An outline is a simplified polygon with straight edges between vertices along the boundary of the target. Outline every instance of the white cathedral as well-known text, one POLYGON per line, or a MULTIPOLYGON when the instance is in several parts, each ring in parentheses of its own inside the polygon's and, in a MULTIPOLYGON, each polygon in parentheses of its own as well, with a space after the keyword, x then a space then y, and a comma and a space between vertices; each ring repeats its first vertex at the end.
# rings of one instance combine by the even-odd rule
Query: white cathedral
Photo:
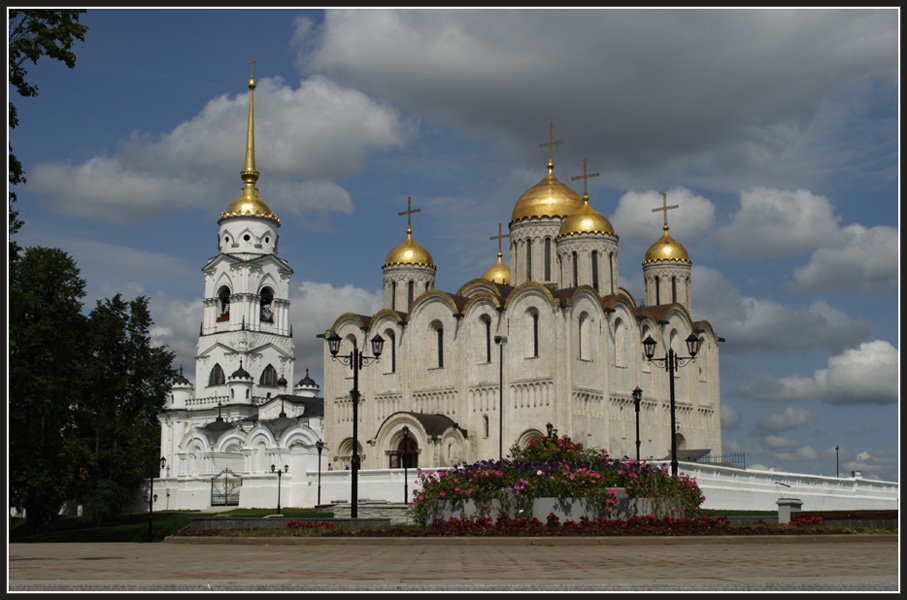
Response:
POLYGON ((684 247, 669 235, 667 202, 652 211, 664 211, 663 233, 642 259, 646 298, 641 306, 618 283, 618 236, 608 219, 591 207, 587 193, 581 196, 554 176, 552 135, 546 176, 516 200, 506 235, 498 224, 498 261, 454 293, 434 289, 436 266, 430 253, 413 239, 410 215, 420 211, 407 207, 407 238, 389 252, 383 266, 383 308, 374 315, 341 314, 324 334, 340 345, 324 344, 324 400, 309 372, 291 387, 296 375, 289 298, 291 267, 277 255, 280 221, 258 194, 254 144, 254 72, 249 81, 250 99, 242 194, 219 215, 218 254, 204 266, 205 300, 197 347, 194 384, 180 374, 161 414, 161 469, 157 491, 167 496, 153 502, 156 509, 205 508, 212 505, 269 506, 283 474, 292 479, 286 505, 314 506, 311 479, 322 471, 354 469, 354 444, 361 469, 430 468, 508 456, 510 447, 546 436, 549 427, 587 446, 606 449, 610 455, 664 460, 671 452, 672 421, 676 448, 721 454, 718 338, 708 322, 691 320, 691 261, 684 247), (655 340, 657 357, 686 353, 684 342, 692 333, 702 345, 694 361, 675 371, 673 385, 663 365, 645 360, 643 341, 655 340), (373 338, 385 340, 380 358, 355 371, 337 358, 370 351, 373 338), (504 265, 501 240, 509 238, 512 269, 504 265), (673 389, 676 409, 672 419, 670 398, 673 389))
POLYGON ((721 454, 718 338, 708 322, 691 319, 691 261, 684 247, 669 235, 666 197, 660 211, 664 211, 663 233, 643 257, 644 305, 638 305, 627 291, 618 287, 618 236, 608 219, 590 206, 588 194, 581 195, 555 177, 552 150, 557 143, 550 137, 547 175, 515 201, 507 234, 490 237, 499 240, 498 262, 453 293, 434 289, 436 266, 429 251, 414 240, 409 207, 406 239, 389 252, 383 266, 383 309, 373 315, 341 314, 325 335, 340 347, 324 351, 324 406, 325 437, 334 469, 349 466, 357 453, 361 468, 440 467, 508 456, 512 444, 524 445, 547 434, 549 427, 589 447, 606 449, 612 457, 637 457, 637 394, 640 458, 663 459, 671 456, 673 421, 676 451, 721 454), (694 361, 674 371, 675 416, 671 417, 671 383, 663 362, 649 362, 644 355, 644 341, 655 340, 655 360, 673 350, 676 356, 688 355, 685 342, 693 334, 701 345, 694 361), (372 339, 384 339, 380 357, 357 372, 336 358, 369 353, 372 339), (505 266, 499 242, 509 237, 512 269, 505 266), (353 387, 361 400, 353 407, 353 387), (353 413, 359 422, 354 435, 353 413))

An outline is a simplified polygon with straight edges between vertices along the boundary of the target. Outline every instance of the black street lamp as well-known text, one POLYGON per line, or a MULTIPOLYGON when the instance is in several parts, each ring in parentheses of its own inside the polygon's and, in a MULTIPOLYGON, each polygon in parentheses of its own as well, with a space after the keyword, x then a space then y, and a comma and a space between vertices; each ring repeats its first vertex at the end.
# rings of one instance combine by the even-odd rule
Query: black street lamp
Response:
POLYGON ((403 441, 403 452, 401 458, 402 465, 404 469, 404 504, 407 504, 409 500, 408 493, 408 467, 409 437, 410 432, 408 426, 404 425, 402 429, 403 441))
POLYGON ((277 515, 281 514, 280 500, 281 482, 282 475, 284 472, 288 472, 288 465, 284 466, 283 470, 276 468, 273 463, 271 466, 271 471, 276 473, 278 477, 278 484, 277 507, 277 515))
POLYGON ((678 368, 694 360, 700 348, 701 340, 692 332, 685 340, 690 357, 679 357, 674 353, 673 349, 669 346, 666 358, 655 359, 654 355, 657 342, 649 336, 643 342, 645 356, 648 362, 652 362, 664 364, 669 376, 671 424, 671 462, 672 476, 676 476, 678 468, 676 441, 676 419, 674 374, 678 368))
MULTIPOLYGON (((153 504, 157 497, 154 495, 153 490, 154 474, 150 479, 150 485, 149 492, 146 499, 149 501, 149 520, 148 541, 153 542, 153 504)), ((165 457, 160 457, 160 469, 163 470, 167 462, 165 457)))
POLYGON ((318 477, 317 500, 317 505, 321 505, 321 471, 322 453, 324 446, 324 441, 318 440, 315 444, 318 454, 318 477))
POLYGON ((553 437, 554 428, 553 427, 552 423, 548 422, 546 426, 547 431, 548 435, 549 438, 553 437))
POLYGON ((359 371, 373 361, 378 362, 383 349, 384 339, 377 333, 371 341, 373 357, 366 356, 354 345, 350 354, 338 356, 341 339, 335 331, 327 339, 332 358, 350 366, 353 371, 353 388, 351 392, 353 428, 351 471, 351 518, 355 519, 358 515, 357 505, 358 501, 358 473, 359 465, 358 442, 358 405, 360 396, 359 387, 359 371))
POLYGON ((837 445, 835 446, 836 456, 836 477, 839 477, 839 446, 837 445))
POLYGON ((507 336, 499 336, 494 336, 494 340, 500 349, 500 360, 499 371, 500 375, 499 398, 499 460, 503 460, 503 356, 504 346, 507 344, 508 340, 507 336))
POLYGON ((637 463, 640 459, 640 435, 639 431, 640 413, 640 406, 643 390, 637 386, 632 393, 635 405, 636 427, 636 457, 637 463))

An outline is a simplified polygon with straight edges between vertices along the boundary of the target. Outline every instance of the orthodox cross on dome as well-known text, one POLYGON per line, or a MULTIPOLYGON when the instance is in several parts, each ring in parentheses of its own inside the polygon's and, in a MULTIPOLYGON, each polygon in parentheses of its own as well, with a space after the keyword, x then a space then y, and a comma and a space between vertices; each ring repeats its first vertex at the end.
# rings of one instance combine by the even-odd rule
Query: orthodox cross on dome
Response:
POLYGON ((408 197, 407 202, 408 200, 408 209, 405 211, 398 212, 398 216, 407 215, 408 233, 411 233, 411 214, 421 212, 421 209, 411 209, 411 197, 408 197))
POLYGON ((589 178, 596 177, 600 176, 598 172, 590 174, 587 174, 587 159, 583 159, 583 175, 570 178, 574 181, 579 179, 583 179, 584 191, 584 198, 588 199, 587 183, 589 178))
POLYGON ((549 140, 547 143, 543 143, 539 144, 539 148, 548 147, 549 153, 549 168, 553 167, 553 150, 555 145, 563 144, 563 140, 554 141, 553 132, 553 122, 549 124, 549 140))
POLYGON ((499 256, 502 256, 502 239, 511 237, 510 234, 502 234, 502 223, 499 222, 498 227, 499 225, 499 232, 497 236, 492 236, 488 239, 493 240, 498 240, 498 245, 499 247, 498 252, 499 256))
POLYGON ((666 193, 663 193, 663 207, 659 208, 652 209, 652 212, 664 212, 664 230, 668 230, 667 211, 673 209, 677 209, 680 207, 677 205, 667 206, 666 193))
POLYGON ((254 57, 253 57, 250 62, 251 72, 252 77, 254 77, 254 65, 256 61, 255 61, 254 57))

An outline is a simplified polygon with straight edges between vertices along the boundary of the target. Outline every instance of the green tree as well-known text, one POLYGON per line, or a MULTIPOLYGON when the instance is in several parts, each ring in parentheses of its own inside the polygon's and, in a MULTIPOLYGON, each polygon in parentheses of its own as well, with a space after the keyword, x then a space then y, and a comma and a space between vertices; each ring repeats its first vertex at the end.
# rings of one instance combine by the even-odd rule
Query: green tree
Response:
POLYGON ((87 320, 81 312, 85 283, 74 260, 62 250, 36 247, 27 249, 14 272, 10 271, 9 306, 9 389, 8 408, 9 428, 8 447, 10 504, 26 510, 29 532, 33 533, 59 510, 61 503, 67 498, 78 473, 67 450, 65 431, 71 417, 70 410, 76 390, 81 367, 87 320))
POLYGON ((85 362, 82 372, 84 386, 75 405, 73 452, 84 459, 85 478, 79 482, 79 489, 86 516, 98 521, 119 515, 128 509, 133 492, 139 484, 153 474, 157 475, 156 467, 160 450, 160 426, 157 416, 163 408, 171 384, 177 374, 171 367, 175 354, 163 347, 152 347, 150 333, 152 322, 146 297, 140 297, 128 302, 119 293, 111 299, 99 301, 89 317, 85 362))
MULTIPOLYGON (((8 37, 9 83, 23 97, 38 96, 38 87, 27 82, 26 60, 36 64, 41 57, 45 56, 62 62, 72 69, 77 58, 71 48, 76 40, 83 41, 88 28, 78 22, 80 15, 86 10, 33 10, 9 9, 8 14, 8 37)), ((9 192, 8 221, 10 248, 10 261, 18 260, 20 248, 11 237, 22 227, 22 221, 18 219, 18 211, 13 210, 13 204, 16 200, 16 192, 9 192)), ((11 143, 9 149, 9 185, 25 184, 24 167, 13 153, 11 143)), ((9 101, 9 128, 13 129, 19 124, 15 105, 9 101)))

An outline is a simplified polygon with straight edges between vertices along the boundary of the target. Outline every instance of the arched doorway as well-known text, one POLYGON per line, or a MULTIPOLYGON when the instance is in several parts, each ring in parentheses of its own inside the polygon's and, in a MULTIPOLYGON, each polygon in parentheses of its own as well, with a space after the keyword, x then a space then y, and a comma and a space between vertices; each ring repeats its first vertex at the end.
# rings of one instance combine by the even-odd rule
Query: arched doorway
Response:
POLYGON ((418 446, 415 439, 411 436, 401 438, 395 451, 390 454, 390 468, 418 468, 418 446))

